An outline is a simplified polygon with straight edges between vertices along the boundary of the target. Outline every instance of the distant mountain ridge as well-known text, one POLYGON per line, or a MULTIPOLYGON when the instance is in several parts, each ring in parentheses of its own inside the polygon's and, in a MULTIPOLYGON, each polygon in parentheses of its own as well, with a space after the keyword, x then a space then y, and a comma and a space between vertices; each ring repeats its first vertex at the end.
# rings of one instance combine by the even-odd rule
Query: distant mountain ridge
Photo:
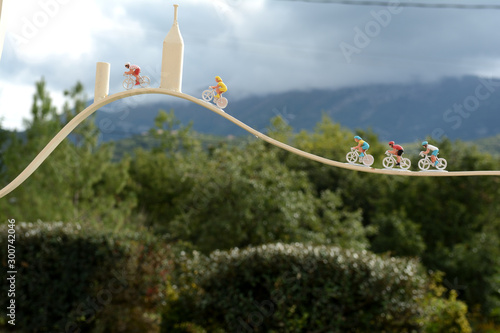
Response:
MULTIPOLYGON (((468 141, 494 136, 500 133, 500 79, 490 79, 471 76, 458 78, 449 78, 433 83, 385 84, 375 84, 358 87, 329 90, 294 91, 236 99, 228 93, 229 104, 225 111, 253 128, 265 132, 271 118, 279 115, 296 131, 304 130, 312 131, 321 119, 323 113, 342 125, 353 130, 371 128, 383 140, 395 140, 399 142, 412 142, 431 136, 436 139, 443 137, 468 141)), ((170 99, 163 102, 143 102, 131 103, 126 100, 114 102, 110 109, 115 112, 98 111, 96 121, 102 132, 104 140, 116 140, 144 132, 153 126, 155 117, 160 109, 167 110, 173 109, 177 118, 184 124, 192 121, 194 130, 201 133, 225 136, 230 135, 247 135, 245 131, 223 118, 198 105, 170 99)))

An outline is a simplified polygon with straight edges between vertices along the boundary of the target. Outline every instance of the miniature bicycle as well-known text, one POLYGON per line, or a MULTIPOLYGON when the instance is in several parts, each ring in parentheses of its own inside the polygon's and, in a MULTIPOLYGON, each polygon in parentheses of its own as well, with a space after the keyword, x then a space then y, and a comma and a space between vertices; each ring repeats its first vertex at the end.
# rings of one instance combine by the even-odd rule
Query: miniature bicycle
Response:
MULTIPOLYGON (((383 159, 382 163, 385 168, 392 168, 397 164, 397 160, 395 155, 390 153, 391 152, 387 151, 384 153, 388 156, 383 159)), ((408 170, 410 168, 411 164, 411 163, 410 159, 401 157, 400 162, 400 168, 404 170, 408 170)))
MULTIPOLYGON (((418 161, 418 167, 422 170, 428 170, 431 165, 433 165, 432 161, 429 155, 430 154, 425 154, 422 152, 420 152, 420 156, 424 157, 418 161)), ((439 170, 443 170, 447 167, 447 163, 446 159, 442 158, 437 158, 439 164, 435 167, 439 170)))
MULTIPOLYGON (((135 85, 136 81, 135 77, 131 74, 124 74, 125 78, 122 84, 125 89, 128 90, 132 89, 135 85)), ((146 88, 150 86, 151 81, 149 77, 145 75, 143 76, 139 75, 139 82, 141 87, 146 88)))
POLYGON ((218 98, 214 97, 216 96, 216 90, 212 88, 209 86, 210 89, 203 91, 202 96, 203 100, 208 102, 212 100, 213 98, 214 103, 221 109, 225 108, 227 106, 228 102, 228 101, 225 97, 221 96, 218 98))
POLYGON ((361 157, 358 152, 356 148, 351 148, 351 152, 347 152, 346 158, 349 163, 356 163, 359 158, 359 163, 361 163, 365 165, 366 166, 370 166, 374 163, 374 159, 372 155, 365 153, 365 156, 361 157))

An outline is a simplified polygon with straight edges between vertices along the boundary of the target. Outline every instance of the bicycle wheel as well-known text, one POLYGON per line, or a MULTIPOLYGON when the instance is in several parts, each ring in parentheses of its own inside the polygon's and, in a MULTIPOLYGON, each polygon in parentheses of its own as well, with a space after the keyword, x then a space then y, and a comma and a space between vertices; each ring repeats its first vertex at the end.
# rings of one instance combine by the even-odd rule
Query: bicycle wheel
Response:
POLYGON ((410 168, 411 164, 411 160, 407 158, 401 158, 400 165, 401 169, 408 170, 410 168))
POLYGON ((202 99, 207 102, 211 100, 213 96, 212 90, 207 90, 203 91, 202 95, 202 99))
POLYGON ((346 156, 346 160, 350 163, 356 163, 358 157, 356 153, 354 152, 348 152, 346 156))
POLYGON ((124 80, 122 84, 125 89, 128 90, 132 89, 134 87, 135 83, 135 81, 131 78, 129 77, 124 80))
POLYGON ((420 159, 418 163, 418 167, 422 170, 428 170, 430 166, 430 164, 429 160, 428 160, 424 158, 425 159, 420 159))
POLYGON ((151 81, 149 77, 147 76, 142 76, 140 80, 140 83, 141 87, 146 88, 150 86, 151 81))
POLYGON ((394 164, 394 160, 390 157, 385 157, 382 162, 384 167, 387 168, 393 168, 395 163, 394 164))
POLYGON ((437 169, 442 170, 443 170, 447 167, 447 163, 446 159, 442 158, 439 158, 438 161, 439 161, 437 167, 437 169))
POLYGON ((228 100, 224 97, 220 97, 220 98, 216 100, 216 105, 221 109, 225 108, 227 106, 228 102, 228 100))
POLYGON ((369 154, 365 154, 365 157, 364 155, 362 163, 366 166, 371 166, 374 162, 374 158, 373 156, 369 154))

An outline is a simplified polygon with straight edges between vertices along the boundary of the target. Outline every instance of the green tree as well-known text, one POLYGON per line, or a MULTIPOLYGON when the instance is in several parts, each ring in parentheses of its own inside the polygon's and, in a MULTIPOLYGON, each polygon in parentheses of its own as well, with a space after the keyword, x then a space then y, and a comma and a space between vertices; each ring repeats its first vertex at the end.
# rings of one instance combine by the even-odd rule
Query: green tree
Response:
MULTIPOLYGON (((110 143, 99 143, 100 131, 95 122, 95 116, 91 116, 79 125, 75 129, 67 139, 68 143, 60 156, 54 162, 59 171, 59 175, 71 190, 70 196, 71 204, 77 216, 86 215, 87 219, 95 222, 108 224, 115 227, 119 227, 130 221, 132 211, 136 204, 136 199, 134 194, 127 189, 131 184, 129 172, 130 159, 125 158, 117 162, 113 162, 114 145, 110 143)), ((87 106, 87 97, 82 84, 78 81, 75 86, 64 92, 68 99, 63 107, 63 114, 67 123, 87 106)))
MULTIPOLYGON (((104 222, 114 226, 123 224, 130 216, 135 199, 126 188, 129 181, 127 160, 116 163, 111 162, 113 150, 111 145, 100 145, 98 141, 99 132, 92 119, 88 119, 78 127, 68 139, 64 140, 34 173, 24 183, 8 196, 8 200, 0 200, 0 208, 11 216, 15 216, 26 221, 35 221, 39 219, 47 221, 68 221, 89 220, 100 223, 104 222)), ((82 84, 78 83, 65 94, 68 98, 63 110, 63 115, 58 114, 46 89, 45 80, 37 81, 32 112, 32 120, 26 121, 27 127, 23 136, 13 132, 4 150, 5 172, 5 179, 10 182, 25 168, 74 115, 82 111, 87 103, 82 84)))
POLYGON ((0 184, 6 184, 7 182, 6 166, 5 157, 5 150, 9 143, 9 138, 10 136, 8 131, 3 129, 2 126, 2 118, 0 118, 0 184))
POLYGON ((372 226, 377 229, 375 236, 371 240, 371 245, 370 249, 376 253, 380 253, 389 252, 394 255, 399 256, 409 256, 416 257, 421 256, 425 249, 425 244, 420 232, 420 226, 416 223, 408 219, 405 212, 401 211, 390 211, 385 214, 378 214, 373 220, 372 226))
POLYGON ((318 241, 322 238, 320 223, 316 213, 316 200, 303 173, 290 171, 277 160, 276 150, 269 150, 260 142, 247 145, 244 152, 236 148, 221 147, 214 149, 204 162, 199 166, 192 182, 193 186, 186 196, 179 198, 177 205, 179 213, 171 223, 170 232, 174 237, 191 242, 202 251, 207 253, 216 249, 228 249, 232 247, 241 247, 280 240, 285 242, 302 241, 318 241))
POLYGON ((137 213, 142 215, 148 225, 155 225, 160 232, 168 232, 168 224, 179 212, 177 208, 178 198, 184 196, 193 186, 193 175, 199 172, 198 169, 203 169, 203 162, 207 153, 202 151, 200 142, 193 137, 191 131, 191 125, 182 126, 173 111, 167 112, 161 110, 155 119, 155 127, 149 131, 149 137, 152 141, 153 148, 148 150, 142 148, 136 149, 131 160, 130 173, 133 183, 131 190, 137 193, 138 202, 137 213))
MULTIPOLYGON (((36 85, 31 112, 32 120, 25 120, 26 129, 24 133, 12 132, 4 151, 5 171, 5 182, 11 182, 36 156, 50 140, 62 127, 45 84, 43 77, 36 85)), ((66 215, 63 208, 53 209, 64 203, 67 192, 62 181, 58 176, 58 170, 54 168, 49 157, 48 162, 43 164, 38 170, 17 189, 8 196, 8 200, 0 200, 0 208, 12 216, 22 217, 27 220, 35 220, 39 218, 51 220, 62 220, 66 215)))
POLYGON ((363 227, 361 209, 354 212, 349 211, 343 204, 341 194, 326 190, 321 193, 321 197, 319 203, 319 215, 322 222, 322 229, 325 239, 322 244, 332 244, 344 248, 348 248, 360 250, 370 248, 370 243, 368 239, 373 233, 374 229, 363 227))

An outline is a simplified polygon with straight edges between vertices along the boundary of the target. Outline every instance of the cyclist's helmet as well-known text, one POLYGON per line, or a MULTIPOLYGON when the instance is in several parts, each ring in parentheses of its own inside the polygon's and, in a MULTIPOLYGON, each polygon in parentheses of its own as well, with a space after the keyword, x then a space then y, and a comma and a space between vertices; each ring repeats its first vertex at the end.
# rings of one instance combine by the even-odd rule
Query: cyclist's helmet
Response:
POLYGON ((355 139, 361 140, 361 137, 359 136, 354 136, 354 140, 355 139))
POLYGON ((128 63, 125 63, 125 67, 130 67, 130 62, 126 62, 128 63))
POLYGON ((395 144, 395 142, 394 141, 390 141, 388 144, 388 145, 392 145, 391 146, 395 144))
POLYGON ((217 76, 216 75, 215 79, 218 83, 219 82, 223 80, 219 77, 221 76, 217 76))
POLYGON ((428 142, 427 141, 423 141, 422 144, 422 146, 424 146, 428 145, 428 142))

